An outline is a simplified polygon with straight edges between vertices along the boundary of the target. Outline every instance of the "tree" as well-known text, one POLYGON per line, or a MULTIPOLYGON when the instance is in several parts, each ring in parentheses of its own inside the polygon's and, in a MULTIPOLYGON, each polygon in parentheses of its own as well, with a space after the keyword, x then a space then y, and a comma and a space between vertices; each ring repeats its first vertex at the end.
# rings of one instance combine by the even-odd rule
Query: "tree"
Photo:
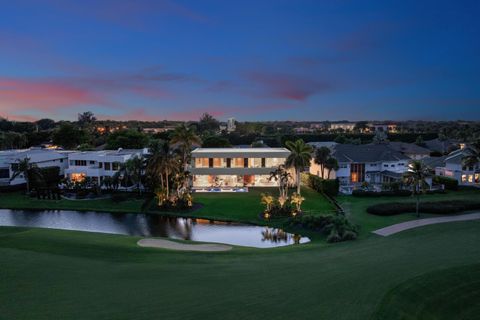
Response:
POLYGON ((409 164, 408 169, 404 176, 404 180, 406 185, 411 186, 413 190, 413 193, 416 197, 416 213, 417 217, 420 217, 419 209, 420 201, 420 194, 426 192, 428 185, 426 179, 430 174, 430 169, 426 166, 420 161, 414 161, 409 164))
POLYGON ((184 124, 176 127, 173 133, 170 143, 173 144, 178 144, 182 155, 182 159, 183 163, 184 171, 188 171, 188 164, 191 153, 191 151, 193 144, 200 144, 201 140, 195 133, 193 129, 188 127, 184 124))
POLYGON ((339 169, 339 165, 337 159, 331 157, 326 161, 325 166, 326 170, 327 168, 328 174, 328 179, 330 179, 331 171, 336 171, 339 169))
POLYGON ((12 178, 11 176, 10 181, 12 181, 21 175, 22 175, 25 180, 26 184, 27 194, 30 190, 30 182, 31 178, 36 178, 40 179, 41 172, 35 164, 30 163, 30 158, 26 158, 22 159, 18 159, 14 167, 12 178))
POLYGON ((91 111, 85 111, 87 112, 79 113, 78 116, 78 125, 83 128, 89 127, 90 126, 94 124, 97 119, 91 111))
POLYGON ((43 119, 41 119, 35 122, 39 130, 49 130, 54 128, 55 126, 55 121, 51 119, 45 118, 43 119))
POLYGON ((377 131, 374 136, 373 139, 373 143, 378 144, 380 144, 388 142, 388 137, 386 133, 382 131, 377 131))
POLYGON ((146 172, 147 176, 150 178, 150 182, 152 189, 156 189, 161 188, 162 192, 164 191, 167 198, 168 198, 170 190, 170 179, 173 174, 179 171, 179 169, 181 166, 181 161, 170 147, 169 143, 164 143, 161 148, 152 153, 147 163, 146 172), (157 176, 161 180, 159 181, 157 180, 157 176))
POLYGON ((279 199, 287 199, 288 197, 288 186, 289 182, 291 179, 291 175, 285 167, 284 165, 280 165, 277 169, 271 172, 270 173, 269 181, 274 180, 278 182, 279 188, 279 199))
POLYGON ((301 139, 294 141, 286 141, 286 147, 290 150, 290 154, 286 160, 286 166, 289 168, 294 168, 296 173, 297 194, 301 194, 301 185, 300 176, 305 167, 310 165, 310 161, 312 157, 312 152, 313 150, 311 146, 307 144, 301 139))
POLYGON ((327 162, 330 157, 331 151, 328 147, 321 147, 315 150, 314 162, 318 165, 320 166, 321 177, 323 180, 324 176, 324 172, 325 166, 327 162))
POLYGON ((425 146, 425 143, 423 137, 420 135, 419 135, 416 140, 415 143, 416 145, 421 146, 425 146))
POLYGON ((5 132, 0 135, 0 149, 18 149, 26 147, 27 143, 27 138, 25 134, 14 132, 5 132))
POLYGON ((142 175, 144 168, 144 161, 143 157, 135 156, 126 161, 125 163, 120 166, 119 170, 115 173, 114 178, 115 179, 122 182, 123 186, 127 186, 129 182, 134 185, 139 193, 141 192, 141 187, 140 189, 142 175))
POLYGON ((200 132, 204 132, 208 131, 212 132, 213 131, 217 131, 219 128, 219 121, 213 117, 213 116, 208 113, 204 113, 201 117, 198 123, 198 129, 200 132))
POLYGON ((106 149, 115 150, 120 148, 127 149, 139 149, 143 148, 147 146, 149 142, 148 136, 141 132, 134 130, 122 130, 120 131, 116 131, 107 138, 107 142, 106 149))
POLYGON ((229 140, 223 137, 219 136, 211 136, 204 139, 203 140, 202 147, 207 148, 222 148, 231 147, 229 140))
POLYGON ((368 123, 369 122, 364 121, 360 121, 356 123, 354 127, 354 131, 359 132, 363 132, 367 129, 369 128, 368 123))
POLYGON ((87 142, 88 137, 85 131, 67 122, 63 122, 60 126, 54 133, 52 137, 53 139, 53 143, 66 149, 72 149, 76 148, 81 144, 87 142))

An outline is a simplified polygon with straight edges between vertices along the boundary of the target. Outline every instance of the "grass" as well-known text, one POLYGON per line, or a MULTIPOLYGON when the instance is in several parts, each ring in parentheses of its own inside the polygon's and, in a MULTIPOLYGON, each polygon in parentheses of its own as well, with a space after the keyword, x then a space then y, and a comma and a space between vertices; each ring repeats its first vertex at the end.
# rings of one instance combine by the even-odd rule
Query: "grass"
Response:
MULTIPOLYGON (((260 202, 260 194, 263 192, 268 192, 275 196, 279 191, 275 188, 251 188, 247 193, 198 193, 194 194, 195 203, 199 203, 203 206, 199 210, 182 213, 168 213, 153 209, 149 210, 149 213, 165 214, 233 221, 264 224, 264 221, 259 218, 259 214, 263 211, 264 207, 260 202)), ((8 193, 0 195, 0 208, 19 209, 56 209, 115 212, 140 213, 143 200, 132 200, 116 203, 109 199, 93 200, 40 200, 28 197, 21 193, 8 193)), ((306 199, 303 206, 304 210, 316 214, 331 213, 333 209, 330 203, 320 194, 309 188, 305 187, 302 190, 302 194, 306 199)))
MULTIPOLYGON (((371 231, 391 225, 415 219, 417 219, 415 212, 391 216, 378 216, 367 213, 366 208, 372 205, 380 203, 403 202, 411 202, 415 200, 410 197, 365 197, 339 196, 338 199, 342 206, 345 210, 350 220, 354 223, 360 225, 360 238, 370 236, 371 231)), ((445 194, 441 194, 421 195, 421 201, 433 201, 456 200, 472 200, 480 197, 480 190, 467 190, 463 191, 450 191, 445 194)), ((427 214, 421 214, 421 218, 434 217, 439 215, 427 214)))
MULTIPOLYGON (((353 319, 378 319, 401 310, 402 314, 416 315, 418 308, 428 310, 429 319, 442 319, 444 312, 450 318, 458 318, 458 298, 464 306, 478 305, 480 272, 468 272, 480 264, 480 220, 436 225, 407 231, 387 238, 373 237, 359 241, 328 245, 317 243, 273 249, 234 248, 231 252, 213 253, 180 252, 136 247, 136 237, 42 229, 0 228, 0 319, 127 319, 136 320, 157 318, 166 319, 353 319), (405 303, 412 293, 414 301, 424 305, 420 307, 413 303, 405 303), (461 280, 450 295, 449 287, 461 280), (461 290, 463 284, 469 285, 465 291, 461 290), (430 301, 428 294, 438 296, 430 301), (456 269, 471 265, 471 269, 456 269), (443 277, 452 278, 449 283, 443 277)), ((479 318, 479 313, 471 311, 469 319, 479 318)))

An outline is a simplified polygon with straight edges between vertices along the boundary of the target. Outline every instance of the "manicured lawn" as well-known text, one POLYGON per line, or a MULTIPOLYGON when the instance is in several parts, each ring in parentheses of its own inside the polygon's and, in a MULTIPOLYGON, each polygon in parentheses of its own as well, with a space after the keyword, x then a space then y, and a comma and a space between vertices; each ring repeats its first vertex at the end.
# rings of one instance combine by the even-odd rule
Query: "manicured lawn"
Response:
MULTIPOLYGON (((258 217, 264 208, 260 201, 260 194, 264 191, 276 196, 279 191, 275 188, 253 188, 245 193, 198 193, 194 194, 194 201, 201 204, 202 208, 196 211, 181 213, 175 213, 175 215, 208 218, 214 219, 258 223, 265 223, 258 217)), ((140 212, 144 200, 130 200, 118 203, 113 202, 109 199, 97 200, 40 200, 33 198, 27 197, 21 193, 5 193, 0 195, 0 208, 21 209, 57 209, 80 210, 114 212, 127 212, 131 213, 140 212)), ((320 214, 331 213, 333 209, 329 202, 320 194, 306 187, 302 189, 302 194, 306 199, 303 206, 303 209, 313 214, 320 214)), ((153 208, 149 213, 166 214, 153 208)))
MULTIPOLYGON (((456 318, 459 298, 464 306, 478 305, 480 273, 454 268, 469 267, 475 269, 480 263, 480 221, 470 221, 424 227, 404 232, 387 238, 371 237, 362 240, 329 245, 318 243, 274 249, 234 248, 231 252, 213 253, 190 253, 136 247, 136 237, 73 232, 42 229, 0 228, 0 319, 149 319, 371 319, 376 315, 395 315, 400 307, 403 314, 415 314, 417 309, 424 309, 428 319, 456 318), (450 294, 451 283, 460 282, 450 294), (414 303, 402 303, 411 296, 414 303), (439 276, 429 274, 450 270, 439 276), (460 290, 464 283, 468 284, 467 290, 460 290), (411 286, 419 279, 419 286, 411 286), (459 276, 462 272, 471 278, 459 276), (445 276, 453 281, 443 281, 445 276), (409 284, 406 292, 403 284, 409 284)), ((478 309, 468 308, 468 319, 479 318, 478 309)))
MULTIPOLYGON (((360 227, 360 237, 364 237, 369 236, 371 231, 397 223, 417 219, 415 213, 403 214, 392 216, 378 216, 370 214, 366 212, 367 207, 378 203, 401 202, 413 202, 416 200, 411 197, 366 197, 340 196, 338 199, 351 221, 359 225, 360 227)), ((465 200, 480 199, 480 190, 469 190, 467 191, 450 191, 445 194, 421 195, 421 201, 461 200, 465 200)), ((421 214, 421 218, 433 217, 437 215, 427 214, 421 214)))

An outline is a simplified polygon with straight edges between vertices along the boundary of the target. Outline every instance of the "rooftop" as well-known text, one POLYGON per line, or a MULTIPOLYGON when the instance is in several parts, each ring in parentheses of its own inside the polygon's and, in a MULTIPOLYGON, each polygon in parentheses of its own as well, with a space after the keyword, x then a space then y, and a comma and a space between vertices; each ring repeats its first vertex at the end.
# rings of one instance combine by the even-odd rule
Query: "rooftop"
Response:
POLYGON ((406 161, 411 159, 390 147, 388 144, 375 144, 361 145, 343 144, 339 144, 335 146, 333 155, 337 160, 339 162, 356 162, 361 163, 370 162, 393 161, 405 160, 406 161))

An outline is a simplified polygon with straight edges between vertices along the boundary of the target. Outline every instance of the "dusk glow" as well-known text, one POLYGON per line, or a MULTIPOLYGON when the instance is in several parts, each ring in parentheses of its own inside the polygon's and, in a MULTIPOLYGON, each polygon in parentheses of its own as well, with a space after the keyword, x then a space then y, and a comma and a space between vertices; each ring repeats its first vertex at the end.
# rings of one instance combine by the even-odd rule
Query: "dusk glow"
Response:
POLYGON ((79 112, 91 110, 101 119, 130 120, 196 120, 206 111, 222 120, 231 117, 241 120, 350 120, 371 119, 480 120, 480 22, 478 18, 480 1, 397 1, 393 4, 382 1, 217 1, 104 0, 100 1, 49 0, 39 1, 27 0, 22 1, 3 1, 0 13, 0 116, 15 120, 33 120, 45 118, 74 120, 79 112))

